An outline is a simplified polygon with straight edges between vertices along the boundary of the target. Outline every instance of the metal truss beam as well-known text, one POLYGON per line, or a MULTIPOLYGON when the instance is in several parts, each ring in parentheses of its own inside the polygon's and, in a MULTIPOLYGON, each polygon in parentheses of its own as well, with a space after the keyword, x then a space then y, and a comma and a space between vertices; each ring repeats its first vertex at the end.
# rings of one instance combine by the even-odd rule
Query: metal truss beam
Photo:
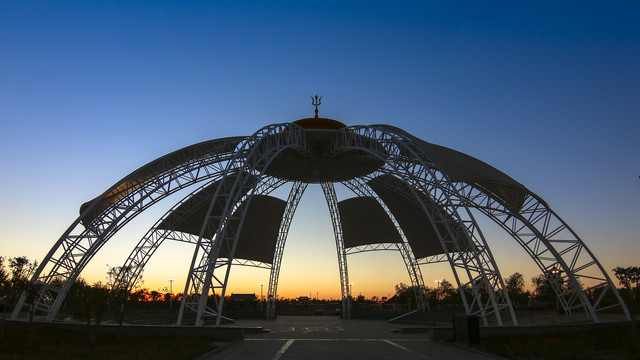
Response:
MULTIPOLYGON (((353 179, 353 180, 341 182, 355 194, 359 196, 366 196, 374 198, 385 212, 394 225, 403 242, 401 243, 396 243, 395 248, 400 252, 412 284, 416 301, 418 311, 429 311, 430 308, 422 274, 420 268, 409 243, 402 229, 394 216, 380 197, 361 179, 353 179)), ((383 244, 373 244, 367 246, 364 251, 381 250, 386 250, 383 244)))
POLYGON ((350 319, 351 311, 351 288, 349 284, 348 270, 346 253, 344 245, 344 241, 338 206, 338 202, 334 187, 332 183, 323 182, 321 185, 329 210, 332 222, 336 244, 337 254, 339 267, 341 287, 342 305, 342 310, 341 315, 343 319, 350 319))
POLYGON ((375 251, 400 251, 399 247, 397 243, 380 243, 378 244, 370 244, 348 248, 346 248, 346 255, 349 255, 361 253, 375 251))
POLYGON ((615 286, 603 267, 584 243, 571 228, 544 203, 536 196, 528 194, 521 209, 517 212, 510 209, 501 202, 482 191, 467 184, 458 183, 458 189, 473 206, 498 224, 520 244, 547 277, 555 292, 564 312, 570 315, 575 309, 583 308, 593 321, 599 321, 597 313, 613 307, 620 307, 628 319, 631 318, 628 310, 615 286), (602 304, 601 301, 607 293, 612 294, 617 302, 613 304, 602 304), (584 290, 581 278, 596 283, 584 290), (588 292, 594 293, 589 297, 588 292))
POLYGON ((446 254, 439 254, 427 257, 418 260, 418 264, 421 265, 431 264, 436 263, 447 262, 448 258, 446 254))
MULTIPOLYGON (((153 161, 118 182, 90 204, 58 240, 43 260, 30 281, 39 290, 31 305, 50 321, 54 318, 71 286, 87 264, 109 239, 131 220, 157 202, 178 191, 202 182, 229 179, 231 174, 240 174, 231 181, 221 181, 213 196, 199 236, 158 229, 156 224, 138 244, 124 265, 133 270, 118 280, 132 288, 148 260, 165 239, 196 243, 178 319, 180 325, 184 309, 196 311, 196 325, 202 325, 202 316, 211 315, 220 324, 229 274, 232 264, 271 268, 269 299, 275 301, 281 259, 290 223, 306 184, 295 183, 291 191, 281 226, 273 265, 233 258, 238 237, 252 195, 262 193, 281 185, 282 181, 266 176, 264 172, 278 152, 288 148, 305 149, 305 131, 296 124, 275 124, 264 127, 249 137, 223 139, 194 145, 153 161), (222 214, 212 214, 215 200, 225 201, 222 214), (207 303, 209 292, 219 291, 221 297, 214 296, 213 309, 207 303), (204 233, 216 235, 205 239, 204 233)), ((406 241, 399 247, 409 271, 419 285, 421 277, 419 264, 447 261, 452 268, 467 314, 481 315, 486 325, 488 315, 494 314, 498 324, 502 325, 501 312, 507 309, 514 324, 517 322, 500 273, 482 232, 474 217, 474 211, 479 211, 497 223, 518 242, 549 279, 565 312, 569 314, 582 307, 593 321, 598 321, 598 312, 619 306, 629 319, 629 311, 606 271, 576 233, 535 194, 525 193, 523 206, 517 210, 478 183, 453 182, 430 156, 406 134, 384 126, 355 126, 339 130, 330 151, 359 150, 372 154, 384 161, 383 167, 351 184, 361 193, 372 193, 359 183, 384 174, 402 179, 405 185, 385 184, 390 187, 404 186, 397 191, 407 193, 424 211, 436 232, 444 253, 417 261, 406 241), (582 279, 595 284, 586 290, 581 286, 582 279), (609 294, 616 299, 614 305, 603 301, 609 294)), ((373 245, 346 250, 344 246, 335 190, 332 183, 321 183, 332 219, 340 269, 344 318, 350 318, 350 294, 346 254, 391 248, 385 244, 373 245)), ((25 305, 26 297, 23 293, 11 316, 15 319, 25 305)), ((267 306, 267 318, 274 307, 267 306)))
POLYGON ((280 270, 285 244, 289 231, 291 222, 301 198, 309 183, 294 182, 288 197, 287 203, 279 229, 279 233, 277 241, 270 274, 267 299, 266 314, 266 319, 275 319, 275 307, 277 299, 277 290, 280 270))
MULTIPOLYGON (((159 225, 169 219, 173 219, 175 224, 183 220, 188 216, 190 210, 202 204, 193 202, 188 202, 188 200, 214 182, 219 179, 215 178, 213 181, 209 181, 192 191, 169 210, 151 227, 134 248, 123 264, 123 268, 128 269, 130 271, 121 272, 114 283, 113 288, 124 288, 131 290, 141 278, 144 268, 149 260, 166 239, 194 244, 198 243, 198 237, 192 234, 158 228, 159 225), (187 209, 183 204, 193 205, 187 209)), ((113 299, 117 302, 121 304, 128 299, 113 299)), ((173 227, 173 223, 168 226, 169 229, 173 227)), ((204 199, 204 201, 210 201, 210 199, 204 199)))
MULTIPOLYGON (((236 140, 226 143, 222 140, 220 147, 229 149, 218 152, 212 152, 210 147, 197 145, 191 147, 190 151, 173 153, 151 163, 158 170, 151 176, 137 171, 126 177, 104 193, 76 219, 59 239, 42 261, 30 281, 40 288, 32 305, 44 313, 46 321, 51 321, 58 311, 73 282, 92 258, 111 237, 125 225, 139 214, 154 204, 172 194, 195 183, 220 176, 224 171, 229 161, 239 153, 235 149, 236 140), (120 191, 124 183, 129 186, 120 191)), ((26 296, 22 294, 11 316, 15 320, 25 304, 26 296)))
MULTIPOLYGON (((117 277, 112 288, 116 289, 121 288, 129 290, 133 289, 141 277, 145 266, 155 252, 165 240, 170 240, 188 243, 198 245, 199 236, 179 231, 168 230, 159 228, 160 224, 164 224, 166 228, 170 229, 188 217, 192 210, 210 202, 211 198, 204 198, 199 201, 190 201, 195 195, 200 193, 204 189, 212 184, 216 180, 210 181, 203 185, 192 191, 163 215, 149 230, 138 243, 122 266, 122 268, 127 270, 120 273, 117 277)), ((256 267, 257 268, 271 269, 271 264, 268 264, 256 261, 241 259, 233 259, 232 265, 256 267)), ((284 183, 283 179, 269 182, 263 190, 264 194, 268 194, 276 188, 284 183)), ((123 303, 128 299, 116 297, 119 294, 114 294, 116 298, 112 298, 119 304, 116 308, 123 308, 123 303)))
MULTIPOLYGON (((218 245, 218 253, 211 251, 216 251, 215 236, 213 241, 200 236, 197 237, 194 258, 185 289, 190 288, 189 292, 185 290, 178 317, 178 325, 181 325, 185 309, 196 311, 196 326, 202 325, 202 315, 215 316, 219 326, 219 319, 225 319, 221 314, 224 294, 226 290, 226 279, 230 270, 233 265, 243 265, 271 269, 271 265, 255 261, 235 259, 233 255, 237 238, 242 227, 242 222, 238 223, 237 221, 244 218, 246 210, 253 195, 266 195, 283 184, 283 180, 267 177, 262 177, 248 194, 244 195, 238 194, 240 198, 235 204, 229 203, 227 190, 217 191, 217 195, 210 199, 212 205, 218 198, 227 199, 227 206, 232 206, 231 210, 227 212, 228 228, 233 229, 232 238, 228 238, 233 244, 218 245), (210 309, 205 302, 208 298, 208 291, 203 289, 210 289, 215 293, 217 289, 222 294, 219 299, 214 296, 215 310, 210 309), (229 214, 235 213, 239 206, 243 206, 242 216, 233 219, 229 214), (217 268, 219 272, 225 271, 224 281, 219 275, 213 273, 217 268), (212 265, 210 260, 215 255, 216 263, 212 265), (231 220, 235 220, 237 227, 233 225, 231 220), (193 266, 197 262, 199 266, 193 266)), ((216 223, 226 215, 222 214, 219 219, 209 213, 208 220, 203 221, 203 231, 210 231, 206 227, 216 223)), ((220 187, 225 187, 221 182, 220 187)))
POLYGON ((249 195, 245 201, 241 201, 243 193, 240 189, 249 188, 248 194, 256 194, 260 192, 258 186, 261 181, 269 181, 269 176, 263 176, 263 172, 278 153, 287 148, 303 146, 304 140, 304 130, 295 124, 285 124, 277 126, 268 126, 258 131, 245 144, 247 152, 233 159, 233 168, 243 169, 233 182, 220 182, 203 222, 198 244, 195 251, 187 280, 178 318, 178 324, 181 324, 185 308, 196 308, 195 326, 203 325, 202 318, 208 308, 207 303, 209 291, 220 290, 220 297, 214 296, 216 319, 216 326, 220 326, 227 284, 238 238, 251 199, 249 195), (218 197, 227 200, 221 215, 212 214, 213 206, 218 197), (212 239, 203 238, 205 233, 215 233, 212 239), (200 265, 196 266, 197 258, 201 258, 200 265), (244 176, 245 173, 254 174, 253 177, 244 176), (255 178, 260 179, 256 184, 252 184, 255 178), (204 251, 199 255, 199 249, 204 251))
POLYGON ((469 209, 464 202, 458 200, 459 196, 452 184, 437 168, 436 163, 425 161, 426 154, 417 154, 418 148, 411 145, 411 139, 403 135, 391 132, 387 129, 376 127, 355 126, 341 132, 342 136, 337 139, 336 148, 347 148, 360 149, 386 157, 386 164, 378 171, 402 178, 408 185, 406 190, 417 199, 432 223, 447 257, 457 282, 467 313, 480 315, 485 323, 487 315, 494 314, 498 325, 502 325, 501 310, 509 310, 513 324, 517 322, 501 276, 484 238, 469 209), (473 298, 470 304, 466 299, 465 288, 472 288, 473 298), (469 280, 463 283, 458 275, 458 269, 466 273, 469 280), (467 236, 467 241, 460 243, 460 236, 467 236), (465 233, 458 234, 462 224, 465 233), (440 228, 446 229, 445 233, 441 233, 440 228), (371 140, 376 144, 371 146, 371 140))

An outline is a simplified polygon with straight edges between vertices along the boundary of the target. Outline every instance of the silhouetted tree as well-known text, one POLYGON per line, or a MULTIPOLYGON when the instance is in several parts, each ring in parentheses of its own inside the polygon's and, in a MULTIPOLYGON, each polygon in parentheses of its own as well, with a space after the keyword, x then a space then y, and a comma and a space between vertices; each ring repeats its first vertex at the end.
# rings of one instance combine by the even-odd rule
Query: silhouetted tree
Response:
POLYGON ((461 302, 461 298, 458 296, 458 292, 456 287, 446 279, 441 280, 435 288, 427 288, 429 296, 429 300, 431 305, 438 307, 442 304, 446 304, 453 305, 457 304, 461 302))
POLYGON ((640 267, 617 267, 613 269, 613 270, 616 277, 619 281, 622 286, 628 291, 632 291, 632 284, 635 284, 635 290, 639 289, 640 283, 640 267))
POLYGON ((9 290, 9 275, 5 268, 4 264, 5 258, 1 256, 0 257, 0 306, 3 306, 3 310, 9 290))
POLYGON ((533 298, 540 302, 551 303, 555 301, 556 295, 550 282, 547 275, 543 274, 540 274, 531 278, 531 280, 534 287, 534 291, 533 298))
POLYGON ((628 304, 628 306, 634 316, 638 314, 638 308, 640 304, 640 267, 615 267, 613 270, 616 277, 624 288, 621 292, 628 304), (635 289, 633 286, 635 283, 635 289))
POLYGON ((635 325, 640 305, 640 267, 617 267, 613 269, 615 277, 619 280, 620 284, 624 286, 624 291, 621 292, 627 303, 632 315, 630 343, 630 350, 633 355, 636 349, 633 341, 635 333, 635 325), (634 289, 631 284, 636 284, 634 289))
POLYGON ((395 285, 396 295, 398 298, 399 303, 404 304, 402 303, 409 305, 410 308, 416 306, 416 297, 421 293, 425 294, 429 294, 429 288, 425 287, 421 289, 415 286, 411 286, 403 283, 398 283, 400 284, 395 285))
POLYGON ((36 288, 30 281, 30 279, 34 273, 38 265, 37 261, 31 261, 25 256, 9 258, 9 268, 11 276, 9 280, 8 299, 9 306, 15 306, 22 295, 25 295, 25 304, 27 304, 29 308, 29 317, 30 321, 33 321, 34 309, 34 303, 36 295, 36 288))
POLYGON ((91 320, 93 320, 93 325, 98 326, 101 324, 105 306, 109 291, 108 286, 99 281, 90 286, 84 287, 82 296, 84 300, 86 312, 87 324, 91 326, 91 320))
POLYGON ((110 308, 111 311, 115 311, 118 324, 122 327, 125 312, 127 308, 131 295, 129 285, 125 280, 130 278, 133 272, 132 268, 129 266, 123 266, 109 267, 108 265, 107 278, 107 286, 109 290, 110 308))
POLYGON ((415 297, 413 289, 413 287, 409 285, 402 283, 398 283, 400 284, 395 285, 396 296, 397 296, 400 303, 404 303, 409 305, 410 306, 415 303, 415 297))
POLYGON ((525 305, 528 301, 530 294, 525 291, 525 282, 524 277, 521 273, 517 272, 505 278, 505 286, 510 299, 514 305, 525 305))
POLYGON ((107 287, 101 282, 97 282, 90 286, 82 287, 80 296, 84 300, 88 330, 90 342, 90 352, 91 354, 94 348, 97 329, 101 323, 103 314, 109 291, 107 287), (93 320, 93 325, 91 322, 93 320))
POLYGON ((88 292, 87 288, 91 287, 82 277, 78 277, 70 287, 69 291, 65 297, 66 311, 68 314, 75 318, 81 319, 85 319, 88 315, 86 300, 85 296, 88 292))
POLYGON ((441 290, 441 294, 443 303, 448 304, 452 303, 454 298, 458 295, 457 289, 456 288, 452 283, 445 279, 443 279, 439 286, 441 290))
POLYGON ((9 284, 9 277, 4 265, 5 258, 0 255, 0 311, 2 311, 2 317, 0 320, 0 340, 4 340, 5 316, 5 312, 8 311, 9 305, 7 302, 10 287, 9 284))

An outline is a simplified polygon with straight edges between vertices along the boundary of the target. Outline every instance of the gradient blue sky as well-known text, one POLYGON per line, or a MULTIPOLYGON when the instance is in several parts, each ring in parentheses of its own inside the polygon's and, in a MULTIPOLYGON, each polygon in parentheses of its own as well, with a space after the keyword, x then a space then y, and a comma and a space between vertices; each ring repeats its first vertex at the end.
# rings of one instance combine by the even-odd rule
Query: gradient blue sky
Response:
MULTIPOLYGON (((0 255, 41 259, 77 215, 80 204, 92 198, 141 165, 178 148, 212 138, 250 134, 265 125, 313 115, 309 95, 323 95, 320 114, 351 125, 384 123, 398 126, 423 139, 462 151, 498 167, 539 195, 575 229, 606 267, 640 265, 640 156, 640 5, 636 2, 393 2, 389 1, 261 2, 199 2, 1 1, 0 16, 0 255)), ((291 296, 320 292, 320 297, 339 297, 339 278, 328 213, 318 189, 310 189, 294 221, 283 267, 279 293, 291 296)), ((386 296, 397 282, 409 282, 397 253, 360 254, 349 257, 355 293, 386 296)), ((82 275, 93 281, 103 280, 107 265, 119 265, 162 210, 135 221, 106 246, 82 275)), ((174 290, 183 288, 191 251, 176 243, 160 250, 145 273, 146 287, 168 286, 167 279, 175 277, 174 290)), ((538 273, 531 260, 499 232, 489 227, 486 232, 504 276, 519 270, 528 278, 538 273)), ((267 271, 239 270, 231 275, 235 292, 260 292, 258 283, 268 283, 267 271)), ((442 277, 453 279, 449 270, 443 266, 422 268, 427 286, 442 277)))

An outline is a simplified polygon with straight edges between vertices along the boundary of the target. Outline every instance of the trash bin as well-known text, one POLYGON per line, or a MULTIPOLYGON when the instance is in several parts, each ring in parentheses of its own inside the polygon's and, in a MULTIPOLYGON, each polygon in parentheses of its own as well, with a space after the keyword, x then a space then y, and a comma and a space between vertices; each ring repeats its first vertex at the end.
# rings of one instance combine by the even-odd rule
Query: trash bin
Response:
POLYGON ((469 315, 455 315, 453 319, 454 339, 455 342, 462 343, 466 345, 476 344, 479 343, 480 336, 479 331, 479 319, 477 316, 469 315))

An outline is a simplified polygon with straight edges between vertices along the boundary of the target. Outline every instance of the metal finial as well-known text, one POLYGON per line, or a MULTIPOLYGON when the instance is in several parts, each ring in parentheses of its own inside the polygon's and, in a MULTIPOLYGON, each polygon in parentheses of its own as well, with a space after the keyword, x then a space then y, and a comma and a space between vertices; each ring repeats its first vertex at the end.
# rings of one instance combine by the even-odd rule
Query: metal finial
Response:
POLYGON ((315 107, 315 118, 318 118, 318 106, 322 104, 321 103, 322 96, 318 97, 317 93, 315 96, 315 99, 313 96, 311 97, 312 101, 312 105, 316 106, 315 107))

